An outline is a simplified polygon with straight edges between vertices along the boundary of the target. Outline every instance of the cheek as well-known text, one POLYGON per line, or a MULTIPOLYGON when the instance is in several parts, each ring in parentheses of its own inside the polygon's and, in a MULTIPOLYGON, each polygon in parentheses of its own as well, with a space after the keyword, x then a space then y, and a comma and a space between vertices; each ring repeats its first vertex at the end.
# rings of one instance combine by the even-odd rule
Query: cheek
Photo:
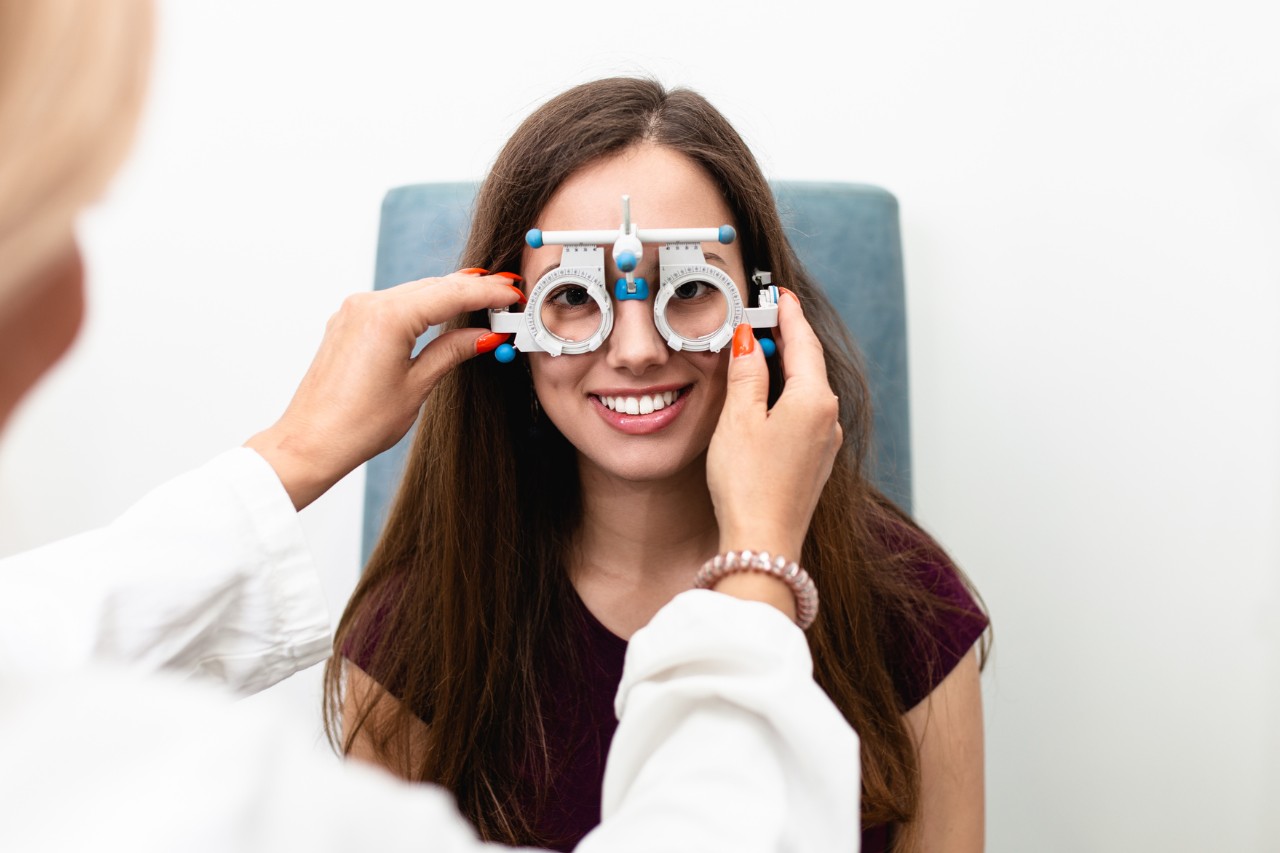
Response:
POLYGON ((558 367, 552 361, 551 357, 545 353, 527 353, 529 372, 536 390, 554 382, 558 367))
POLYGON ((722 386, 727 382, 727 371, 730 354, 730 348, 727 346, 718 353, 705 352, 687 353, 689 359, 696 365, 710 383, 717 383, 722 386))
POLYGON ((580 363, 582 356, 564 356, 554 357, 546 353, 528 353, 529 369, 535 392, 545 408, 549 404, 554 406, 556 399, 571 391, 584 372, 580 363))
POLYGON ((717 414, 722 404, 727 388, 727 373, 730 349, 727 347, 718 353, 703 352, 699 353, 689 353, 687 356, 703 376, 701 383, 710 400, 715 402, 714 408, 717 414))

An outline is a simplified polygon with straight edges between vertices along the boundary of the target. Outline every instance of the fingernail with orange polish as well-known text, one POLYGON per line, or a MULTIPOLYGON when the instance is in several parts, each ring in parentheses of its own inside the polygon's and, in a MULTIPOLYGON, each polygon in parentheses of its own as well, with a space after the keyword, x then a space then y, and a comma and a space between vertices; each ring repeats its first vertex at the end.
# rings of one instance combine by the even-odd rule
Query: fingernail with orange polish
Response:
POLYGON ((477 339, 475 345, 475 350, 477 354, 483 354, 492 351, 502 344, 506 342, 511 336, 505 333, 489 332, 477 339))
POLYGON ((490 273, 486 269, 475 267, 458 270, 458 274, 483 275, 487 275, 490 273))
POLYGON ((508 285, 511 291, 518 297, 519 301, 523 304, 527 303, 527 296, 521 289, 512 285, 508 285))
POLYGON ((494 275, 508 278, 514 281, 521 282, 523 281, 523 277, 515 273, 504 271, 494 273, 494 275))
POLYGON ((750 354, 755 349, 755 340, 753 334, 752 327, 746 323, 742 323, 736 329, 733 337, 732 354, 734 358, 750 354))
POLYGON ((779 290, 783 293, 792 296, 799 303, 799 297, 792 291, 785 287, 779 286, 779 290))

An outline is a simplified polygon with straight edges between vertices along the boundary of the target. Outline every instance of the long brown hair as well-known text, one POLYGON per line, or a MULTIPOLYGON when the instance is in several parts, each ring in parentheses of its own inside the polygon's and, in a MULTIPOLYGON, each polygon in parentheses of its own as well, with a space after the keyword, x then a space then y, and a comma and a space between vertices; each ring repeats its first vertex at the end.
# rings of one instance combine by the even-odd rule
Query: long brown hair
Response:
MULTIPOLYGON (((575 593, 566 573, 566 553, 582 515, 575 451, 554 427, 532 413, 528 373, 482 358, 469 361, 447 376, 429 397, 387 527, 337 629, 335 647, 342 652, 363 641, 373 670, 403 705, 392 719, 372 718, 367 707, 340 725, 342 656, 335 655, 326 668, 325 729, 345 752, 362 726, 386 761, 407 777, 438 782, 455 792, 460 807, 487 839, 523 844, 545 843, 520 805, 534 802, 557 770, 546 748, 540 692, 550 661, 573 660, 575 593), (410 739, 411 714, 430 719, 426 743, 410 739)), ((817 680, 859 733, 863 751, 863 823, 910 823, 916 813, 920 787, 917 757, 882 647, 888 624, 921 624, 946 607, 913 575, 903 540, 931 550, 938 547, 868 481, 863 470, 871 442, 870 396, 856 350, 834 308, 802 267, 786 237, 771 190, 750 150, 724 118, 700 95, 644 79, 616 78, 581 85, 549 101, 526 120, 503 149, 480 190, 462 265, 512 271, 519 269, 523 237, 562 182, 581 168, 643 141, 680 151, 701 165, 719 189, 733 214, 747 268, 767 269, 798 296, 825 349, 829 382, 839 398, 845 442, 815 513, 801 557, 820 590, 823 611, 808 633, 817 680)), ((482 327, 481 314, 456 321, 482 327)))

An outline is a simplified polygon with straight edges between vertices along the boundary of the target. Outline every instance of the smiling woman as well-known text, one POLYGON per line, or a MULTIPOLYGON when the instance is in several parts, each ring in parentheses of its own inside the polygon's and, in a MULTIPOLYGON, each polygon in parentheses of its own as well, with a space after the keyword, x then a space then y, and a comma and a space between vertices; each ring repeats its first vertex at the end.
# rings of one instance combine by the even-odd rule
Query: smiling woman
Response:
MULTIPOLYGON (((699 568, 727 544, 706 472, 725 404, 727 352, 677 350, 658 332, 652 296, 612 300, 613 327, 594 350, 574 354, 522 353, 523 366, 475 358, 444 379, 428 401, 388 526, 341 621, 326 678, 326 726, 344 752, 378 762, 411 779, 439 781, 452 791, 485 838, 569 849, 600 819, 600 781, 615 722, 613 703, 629 638, 674 596, 692 587, 699 568)), ((932 539, 862 477, 872 421, 854 344, 821 291, 802 269, 784 234, 771 191, 751 153, 723 117, 700 96, 637 79, 611 79, 576 87, 541 107, 513 134, 481 189, 463 262, 536 281, 562 264, 562 246, 527 246, 526 230, 617 229, 619 196, 630 195, 634 220, 654 228, 735 228, 738 240, 700 245, 708 267, 728 277, 745 303, 750 270, 767 270, 796 297, 781 308, 813 327, 838 405, 843 442, 829 481, 811 484, 817 508, 809 525, 788 523, 785 508, 807 496, 761 492, 751 546, 801 562, 821 591, 822 610, 809 632, 817 680, 863 738, 863 790, 864 850, 980 850, 984 831, 978 649, 988 621, 966 581, 932 539)), ((598 305, 568 286, 542 301, 542 319, 572 336, 596 334, 598 305)), ((699 332, 702 315, 724 312, 694 280, 671 295, 665 317, 699 332)), ((788 371, 788 339, 779 335, 780 362, 769 394, 776 399, 804 381, 788 371)), ((814 437, 798 433, 777 449, 776 464, 786 466, 814 437)), ((658 260, 646 255, 635 275, 658 281, 658 260)), ((484 326, 484 313, 457 318, 455 326, 484 326)), ((733 338, 738 350, 754 346, 750 334, 733 338)))
MULTIPOLYGON (((555 357, 541 352, 528 355, 535 394, 548 419, 576 449, 580 476, 613 493, 628 483, 665 480, 685 474, 702 485, 703 505, 696 510, 704 519, 711 514, 702 467, 689 468, 706 450, 724 404, 727 352, 674 352, 655 327, 652 300, 626 299, 615 304, 613 330, 599 350, 577 356, 555 357)), ((633 220, 644 225, 715 228, 734 219, 706 172, 680 151, 644 142, 587 166, 566 179, 537 217, 537 225, 547 231, 606 229, 617 222, 619 197, 630 193, 633 220)), ((704 256, 736 282, 745 282, 746 272, 738 245, 703 244, 704 256)), ((520 271, 530 281, 549 264, 558 264, 564 247, 524 248, 520 271)), ((657 252, 648 252, 635 274, 651 281, 659 280, 657 252)), ((698 526, 710 555, 715 553, 717 537, 715 524, 698 526)), ((710 300, 695 290, 689 301, 706 305, 710 300)), ((583 494, 586 506, 600 506, 595 494, 583 494)), ((611 281, 623 276, 622 269, 609 269, 611 281)))

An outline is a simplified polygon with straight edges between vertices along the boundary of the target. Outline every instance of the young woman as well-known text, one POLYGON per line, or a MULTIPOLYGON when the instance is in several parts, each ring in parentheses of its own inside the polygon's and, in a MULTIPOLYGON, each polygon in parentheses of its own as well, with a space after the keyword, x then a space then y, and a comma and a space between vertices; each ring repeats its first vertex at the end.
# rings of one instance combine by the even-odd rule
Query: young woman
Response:
MULTIPOLYGON (((628 640, 668 599, 691 586, 699 566, 723 549, 715 495, 707 486, 707 461, 725 395, 727 353, 676 351, 658 334, 650 299, 616 301, 613 330, 596 351, 574 355, 520 353, 514 365, 476 358, 445 377, 429 399, 386 531, 340 623, 326 679, 326 723, 344 752, 380 763, 405 777, 444 784, 485 838, 570 849, 599 818, 600 779, 615 724, 613 701, 628 640)), ((529 288, 561 260, 561 246, 527 247, 526 230, 617 229, 620 195, 630 195, 633 218, 642 228, 735 227, 736 242, 702 244, 707 259, 747 293, 750 272, 765 269, 798 299, 823 348, 828 381, 837 398, 844 442, 808 527, 788 526, 785 509, 798 495, 761 492, 756 546, 801 562, 821 592, 822 611, 808 633, 816 678, 863 739, 863 788, 863 850, 980 850, 983 842, 983 778, 979 648, 988 621, 963 577, 933 541, 866 480, 863 470, 870 440, 869 394, 852 344, 835 311, 799 263, 785 236, 770 188, 745 144, 719 113, 698 95, 639 79, 610 79, 579 86, 550 101, 524 122, 504 148, 479 193, 464 263, 520 276, 529 288)), ((776 449, 777 466, 811 437, 798 434, 776 449)), ((646 252, 636 274, 657 281, 657 252, 646 252)), ((770 396, 776 398, 789 378, 775 370, 770 396)), ((459 317, 456 326, 484 326, 485 315, 459 317)))

